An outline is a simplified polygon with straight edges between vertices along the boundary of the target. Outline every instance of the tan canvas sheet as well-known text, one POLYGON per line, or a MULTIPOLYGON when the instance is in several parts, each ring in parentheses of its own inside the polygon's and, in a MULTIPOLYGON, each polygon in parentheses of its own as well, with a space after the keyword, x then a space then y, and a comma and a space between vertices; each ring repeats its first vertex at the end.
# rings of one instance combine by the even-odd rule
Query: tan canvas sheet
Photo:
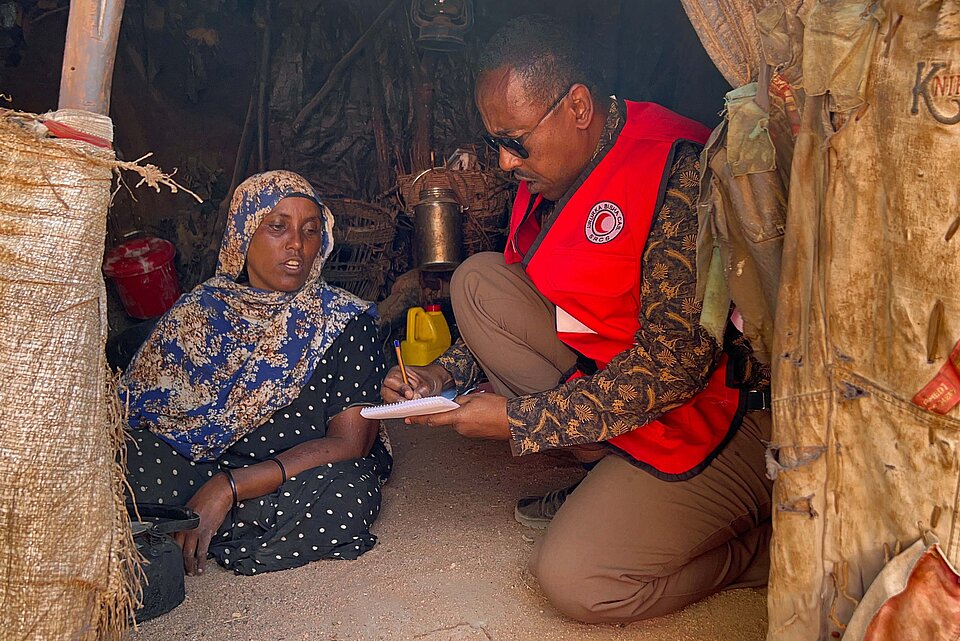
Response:
MULTIPOLYGON (((804 70, 813 69, 792 167, 773 360, 775 426, 770 468, 777 473, 772 573, 769 600, 771 641, 793 641, 838 638, 860 599, 889 556, 917 540, 925 529, 936 533, 950 562, 960 559, 960 533, 957 528, 960 469, 960 408, 940 414, 921 408, 911 400, 947 365, 949 353, 960 338, 960 234, 950 234, 960 213, 957 165, 960 151, 960 30, 951 25, 953 2, 887 2, 875 4, 816 3, 804 47, 804 70)), ((946 410, 943 388, 926 395, 930 406, 946 410)))

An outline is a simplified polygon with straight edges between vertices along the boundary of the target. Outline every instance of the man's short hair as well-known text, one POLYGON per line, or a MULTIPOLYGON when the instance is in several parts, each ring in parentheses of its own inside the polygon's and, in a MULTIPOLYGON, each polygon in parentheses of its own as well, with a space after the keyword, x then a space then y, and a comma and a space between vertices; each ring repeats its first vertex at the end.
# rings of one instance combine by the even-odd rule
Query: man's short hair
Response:
POLYGON ((597 90, 593 69, 579 38, 575 32, 556 18, 541 14, 531 14, 518 17, 509 21, 498 30, 484 47, 479 57, 477 74, 507 66, 515 70, 520 77, 530 97, 546 104, 554 100, 576 83, 583 83, 595 94, 597 90))

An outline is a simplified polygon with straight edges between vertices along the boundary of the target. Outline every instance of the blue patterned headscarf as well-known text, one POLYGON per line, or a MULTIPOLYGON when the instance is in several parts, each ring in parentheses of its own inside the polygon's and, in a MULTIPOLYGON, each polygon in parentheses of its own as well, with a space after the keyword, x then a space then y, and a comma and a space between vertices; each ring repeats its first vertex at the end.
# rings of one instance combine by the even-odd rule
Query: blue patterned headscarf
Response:
POLYGON ((132 429, 149 428, 184 456, 197 461, 215 460, 231 445, 266 422, 274 412, 290 404, 307 383, 321 358, 350 320, 365 312, 375 316, 373 305, 323 281, 320 270, 333 247, 333 217, 309 182, 293 172, 274 171, 253 176, 239 185, 232 200, 215 276, 184 296, 161 319, 124 374, 120 392, 129 408, 129 424, 132 429), (260 290, 237 280, 244 268, 248 246, 260 222, 283 198, 290 196, 307 197, 319 206, 323 219, 322 246, 303 287, 294 292, 260 290))

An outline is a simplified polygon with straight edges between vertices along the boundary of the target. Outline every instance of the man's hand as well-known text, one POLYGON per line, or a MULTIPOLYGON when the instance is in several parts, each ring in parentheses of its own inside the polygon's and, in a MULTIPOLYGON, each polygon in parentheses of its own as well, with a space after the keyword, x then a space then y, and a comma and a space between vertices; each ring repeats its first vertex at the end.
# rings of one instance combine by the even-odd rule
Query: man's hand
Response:
POLYGON ((478 393, 458 397, 454 400, 462 406, 458 409, 430 415, 405 418, 405 423, 427 425, 432 427, 449 426, 465 437, 501 440, 509 440, 511 436, 506 411, 506 397, 490 393, 478 393))
POLYGON ((192 509, 201 517, 198 527, 192 530, 178 532, 173 536, 182 549, 185 571, 187 575, 202 574, 204 570, 208 549, 211 541, 232 507, 233 497, 228 480, 224 474, 217 474, 204 483, 186 505, 192 509))
POLYGON ((432 363, 426 366, 405 366, 409 384, 404 384, 401 369, 397 366, 391 368, 384 379, 381 389, 381 396, 386 403, 390 403, 428 396, 439 395, 444 389, 453 389, 454 383, 452 375, 439 364, 432 363))

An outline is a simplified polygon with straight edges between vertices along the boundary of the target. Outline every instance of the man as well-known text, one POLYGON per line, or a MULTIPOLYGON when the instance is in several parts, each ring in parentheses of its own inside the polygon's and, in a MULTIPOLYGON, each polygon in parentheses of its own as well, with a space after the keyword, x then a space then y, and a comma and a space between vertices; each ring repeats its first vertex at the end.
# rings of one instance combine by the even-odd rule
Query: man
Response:
POLYGON ((497 393, 459 396, 460 409, 407 421, 449 427, 466 436, 508 440, 515 456, 565 447, 591 469, 577 486, 518 503, 517 517, 523 524, 549 526, 535 548, 530 566, 549 600, 564 614, 584 622, 626 622, 666 614, 724 588, 765 584, 770 526, 770 484, 764 475, 764 440, 769 434, 769 412, 747 410, 761 396, 748 390, 757 371, 748 358, 729 356, 698 324, 700 307, 695 301, 695 251, 697 228, 698 154, 710 131, 657 105, 600 97, 575 39, 550 17, 528 16, 512 20, 494 36, 481 57, 475 97, 490 143, 498 149, 500 166, 520 180, 505 255, 486 253, 471 256, 454 274, 450 293, 462 339, 430 366, 408 369, 409 386, 394 369, 385 379, 381 394, 389 402, 455 388, 462 394, 485 372, 497 393), (741 390, 726 385, 740 374, 741 390))

